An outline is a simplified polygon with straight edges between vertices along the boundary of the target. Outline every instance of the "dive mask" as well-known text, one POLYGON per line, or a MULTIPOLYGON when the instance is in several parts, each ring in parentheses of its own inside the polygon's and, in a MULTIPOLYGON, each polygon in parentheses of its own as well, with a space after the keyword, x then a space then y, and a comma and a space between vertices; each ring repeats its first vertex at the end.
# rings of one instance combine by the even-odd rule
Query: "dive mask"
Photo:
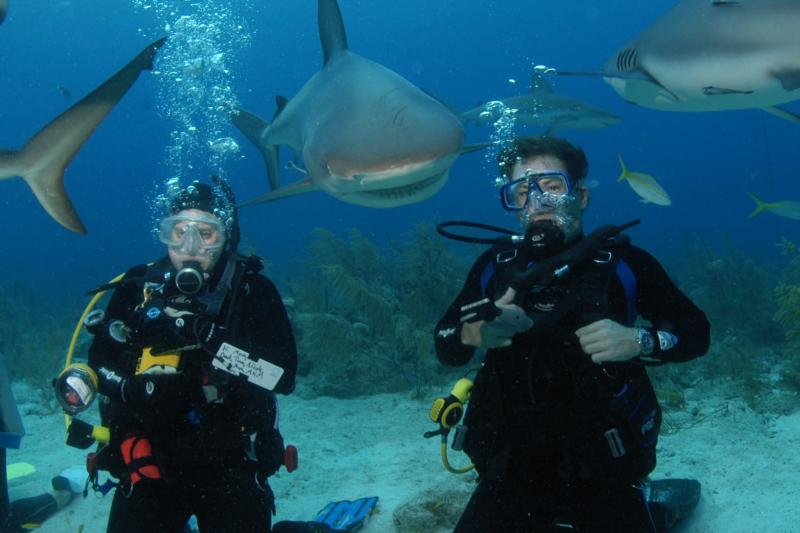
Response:
POLYGON ((574 200, 572 179, 567 173, 557 170, 535 170, 528 169, 522 177, 504 184, 500 189, 501 204, 505 210, 516 212, 527 210, 537 210, 541 208, 557 209, 568 202, 574 200))
POLYGON ((210 214, 204 213, 196 216, 176 215, 164 218, 159 225, 159 239, 173 251, 188 256, 196 256, 208 254, 220 251, 224 246, 226 242, 225 228, 218 218, 210 214))

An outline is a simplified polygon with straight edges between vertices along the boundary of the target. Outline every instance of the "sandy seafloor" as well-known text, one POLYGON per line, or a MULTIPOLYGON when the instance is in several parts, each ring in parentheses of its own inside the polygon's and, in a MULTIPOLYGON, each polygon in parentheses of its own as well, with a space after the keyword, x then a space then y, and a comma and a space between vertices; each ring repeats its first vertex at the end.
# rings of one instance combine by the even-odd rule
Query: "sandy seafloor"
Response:
MULTIPOLYGON (((449 531, 474 483, 474 474, 456 475, 445 472, 440 460, 438 438, 424 439, 421 434, 435 427, 426 418, 430 402, 414 399, 408 394, 386 394, 349 400, 314 397, 301 387, 294 395, 281 398, 281 427, 287 443, 298 446, 301 467, 290 475, 283 470, 270 480, 279 506, 277 519, 310 520, 328 501, 379 495, 379 506, 362 532, 371 533, 402 531, 433 533, 449 531)), ((800 533, 800 413, 765 416, 757 413, 723 387, 709 386, 687 392, 688 405, 685 412, 666 414, 668 425, 684 429, 660 437, 659 462, 653 477, 693 477, 703 482, 702 501, 692 517, 678 529, 687 533, 800 533)), ((37 494, 50 487, 50 477, 65 467, 83 463, 85 452, 64 446, 64 417, 42 403, 41 396, 26 386, 15 383, 14 390, 27 433, 20 450, 9 450, 9 462, 26 461, 36 465, 36 473, 10 483, 11 499, 37 494)), ((53 532, 103 532, 112 496, 100 498, 90 493, 86 499, 79 498, 44 524, 38 531, 53 532)), ((468 458, 452 451, 450 460, 458 466, 468 458)))

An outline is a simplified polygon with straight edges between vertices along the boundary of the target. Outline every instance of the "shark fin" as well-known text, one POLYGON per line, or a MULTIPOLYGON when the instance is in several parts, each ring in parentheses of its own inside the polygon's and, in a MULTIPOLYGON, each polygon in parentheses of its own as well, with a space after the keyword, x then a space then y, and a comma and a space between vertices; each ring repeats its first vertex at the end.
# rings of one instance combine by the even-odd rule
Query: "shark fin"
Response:
POLYGON ((559 75, 570 76, 581 76, 611 78, 649 83, 655 84, 677 101, 678 97, 671 91, 645 70, 640 67, 635 70, 625 72, 621 71, 563 71, 559 70, 554 73, 559 75))
POLYGON ((546 94, 553 93, 553 90, 551 86, 540 72, 534 71, 531 77, 531 94, 546 94))
POLYGON ((311 179, 309 178, 293 183, 252 199, 246 201, 238 205, 238 207, 246 207, 246 206, 269 202, 297 195, 318 191, 319 187, 312 182, 311 179))
POLYGON ((790 69, 785 69, 774 74, 781 84, 783 89, 787 91, 792 91, 800 88, 800 68, 794 68, 790 69))
POLYGON ((753 90, 741 90, 725 88, 718 87, 712 86, 707 86, 702 89, 703 94, 710 96, 716 95, 735 94, 753 94, 753 90))
POLYGON ((479 151, 492 146, 494 143, 488 142, 486 143, 480 143, 469 145, 463 146, 460 151, 460 154, 473 153, 471 152, 479 151))
POLYGON ((84 234, 86 230, 66 193, 63 181, 65 169, 85 142, 105 117, 115 106, 138 78, 142 71, 152 69, 152 61, 157 51, 166 41, 162 38, 150 44, 125 66, 92 92, 49 123, 32 137, 20 152, 4 152, 0 160, 0 178, 19 175, 26 181, 43 207, 53 219, 71 231, 84 234))
POLYGON ((347 38, 342 17, 337 0, 318 0, 318 23, 321 43, 323 50, 324 64, 328 64, 329 62, 348 50, 347 38))
POLYGON ((763 110, 777 117, 794 123, 800 125, 800 115, 785 109, 775 106, 763 108, 763 110))
MULTIPOLYGON (((258 116, 243 109, 237 108, 236 112, 231 114, 231 119, 234 124, 260 151, 265 162, 269 180, 270 190, 274 191, 279 188, 280 173, 279 146, 266 144, 264 141, 265 136, 270 124, 258 116)), ((275 116, 279 113, 282 108, 279 108, 275 116)))
POLYGON ((276 109, 275 113, 273 117, 273 122, 283 110, 286 106, 289 100, 286 96, 277 95, 275 99, 276 101, 276 109))

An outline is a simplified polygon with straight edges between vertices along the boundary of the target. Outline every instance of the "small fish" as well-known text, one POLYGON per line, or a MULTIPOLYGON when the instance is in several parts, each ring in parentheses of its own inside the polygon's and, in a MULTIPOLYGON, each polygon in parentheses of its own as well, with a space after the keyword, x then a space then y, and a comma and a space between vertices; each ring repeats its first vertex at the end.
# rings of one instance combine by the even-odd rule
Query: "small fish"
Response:
POLYGON ((60 84, 56 86, 58 90, 62 95, 65 99, 71 99, 72 97, 71 91, 66 87, 60 84))
POLYGON ((765 202, 754 194, 748 192, 747 194, 753 199, 756 204, 756 209, 749 214, 747 218, 752 218, 764 211, 769 211, 775 215, 795 220, 800 220, 800 201, 787 201, 765 202))
POLYGON ((621 156, 618 156, 621 166, 621 173, 617 181, 626 180, 635 193, 646 203, 652 203, 663 206, 667 206, 671 205, 671 201, 667 193, 657 182, 651 175, 638 172, 632 172, 628 170, 621 156))

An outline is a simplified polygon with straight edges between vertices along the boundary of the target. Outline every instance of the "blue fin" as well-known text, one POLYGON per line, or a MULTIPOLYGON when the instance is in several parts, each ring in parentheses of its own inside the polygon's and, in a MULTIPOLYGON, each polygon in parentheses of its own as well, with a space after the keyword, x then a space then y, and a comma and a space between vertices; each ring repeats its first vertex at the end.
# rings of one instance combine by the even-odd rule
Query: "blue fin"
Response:
POLYGON ((373 511, 378 501, 379 497, 366 497, 351 501, 347 500, 332 502, 326 505, 323 509, 318 512, 314 521, 320 523, 326 524, 336 531, 354 532, 360 530, 373 511))

